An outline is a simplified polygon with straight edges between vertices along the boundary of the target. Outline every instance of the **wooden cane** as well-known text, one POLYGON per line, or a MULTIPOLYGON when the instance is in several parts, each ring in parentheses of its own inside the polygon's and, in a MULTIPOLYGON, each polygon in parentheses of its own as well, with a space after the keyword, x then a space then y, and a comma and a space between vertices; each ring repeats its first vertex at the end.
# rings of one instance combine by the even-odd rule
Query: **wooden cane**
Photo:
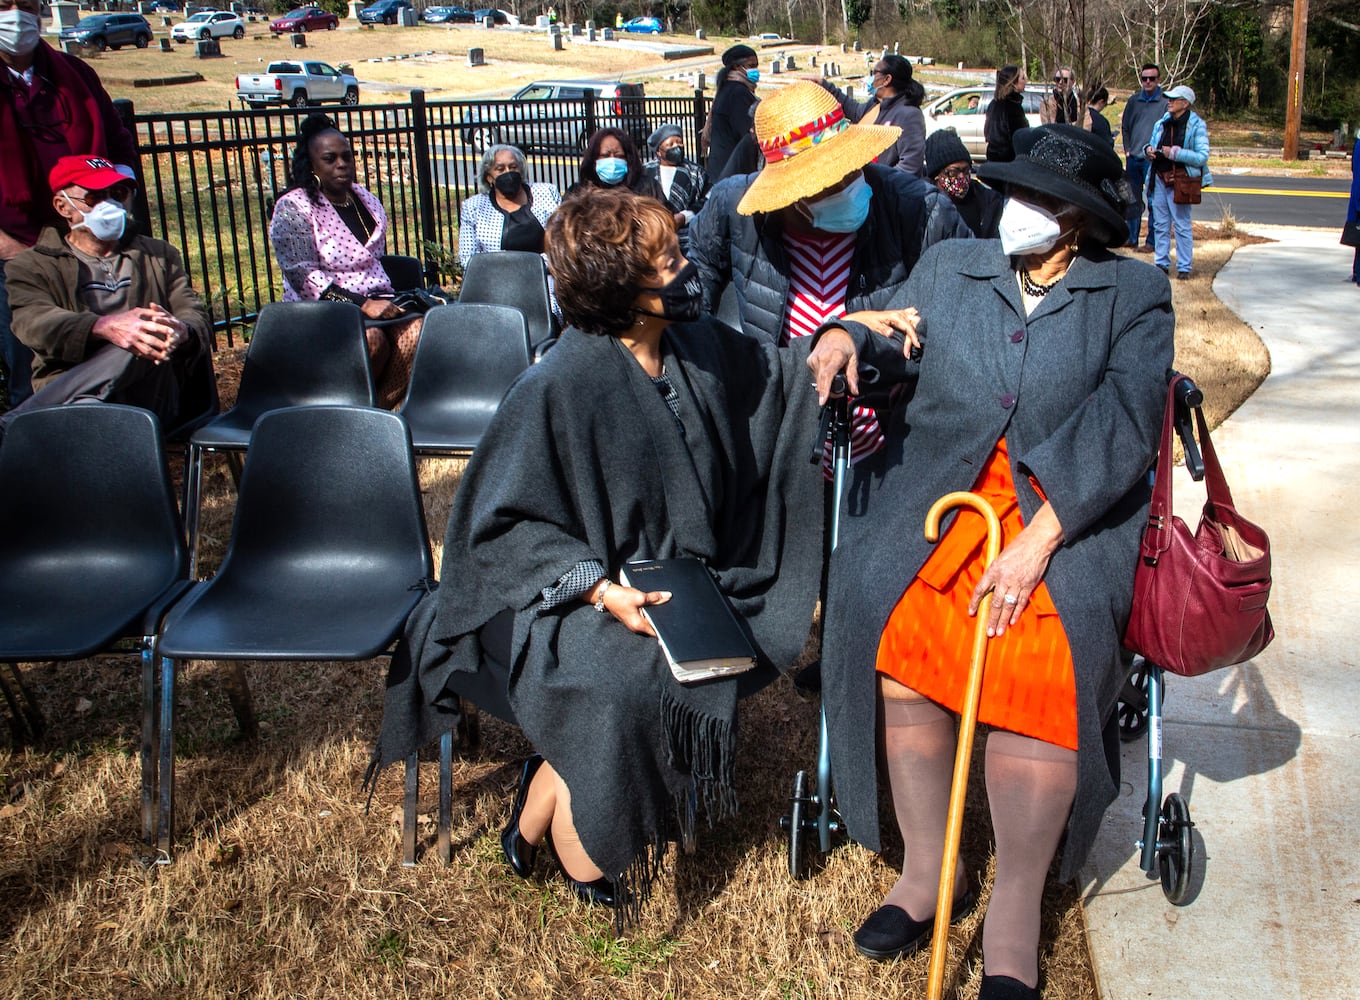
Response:
MULTIPOLYGON (((953 886, 958 856, 969 772, 988 642, 987 625, 993 594, 989 591, 982 599, 977 616, 969 675, 961 717, 947 819, 947 826, 930 957, 928 985, 928 1000, 942 1000, 948 936, 954 898, 953 886)), ((961 491, 945 495, 934 503, 927 514, 924 536, 932 543, 939 541, 941 516, 954 507, 969 507, 983 516, 988 526, 984 570, 996 558, 1000 551, 1001 528, 995 511, 977 494, 961 491)))

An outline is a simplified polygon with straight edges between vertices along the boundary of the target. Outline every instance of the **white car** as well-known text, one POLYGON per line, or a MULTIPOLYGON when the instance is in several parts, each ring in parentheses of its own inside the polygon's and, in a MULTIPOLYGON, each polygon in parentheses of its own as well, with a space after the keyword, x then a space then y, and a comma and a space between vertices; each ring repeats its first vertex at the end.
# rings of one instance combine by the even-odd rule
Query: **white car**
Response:
MULTIPOLYGON (((925 116, 927 135, 941 129, 951 129, 957 133, 974 159, 985 159, 986 141, 983 133, 987 108, 993 99, 994 87, 972 87, 958 89, 923 104, 922 109, 925 116)), ((1043 93, 1037 88, 1024 91, 1024 110, 1031 128, 1041 124, 1040 109, 1043 93)))
POLYGON ((232 37, 240 40, 246 33, 245 24, 239 16, 233 13, 224 11, 201 11, 171 28, 171 39, 176 42, 185 42, 215 38, 232 37))

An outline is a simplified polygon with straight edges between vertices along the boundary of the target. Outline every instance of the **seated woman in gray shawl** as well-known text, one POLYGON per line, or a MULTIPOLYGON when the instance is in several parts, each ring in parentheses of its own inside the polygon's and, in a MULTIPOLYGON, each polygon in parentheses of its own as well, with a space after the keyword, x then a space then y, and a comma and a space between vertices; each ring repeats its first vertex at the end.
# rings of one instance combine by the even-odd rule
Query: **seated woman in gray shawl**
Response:
POLYGON ((416 608, 392 668, 375 768, 398 760, 457 722, 457 693, 472 683, 494 683, 537 753, 525 766, 501 844, 515 873, 529 878, 544 838, 579 897, 616 908, 618 926, 637 917, 669 840, 691 833, 697 802, 716 820, 733 812, 737 701, 769 681, 798 655, 811 622, 821 562, 820 504, 820 470, 808 461, 817 434, 817 402, 805 368, 807 345, 782 351, 700 316, 701 291, 694 267, 680 254, 670 212, 658 202, 614 189, 568 197, 548 223, 545 248, 568 329, 550 352, 511 387, 465 474, 453 507, 444 546, 443 585, 416 608), (701 558, 748 627, 761 662, 740 677, 683 685, 674 680, 641 609, 668 598, 620 584, 619 569, 629 560, 680 556, 701 558))

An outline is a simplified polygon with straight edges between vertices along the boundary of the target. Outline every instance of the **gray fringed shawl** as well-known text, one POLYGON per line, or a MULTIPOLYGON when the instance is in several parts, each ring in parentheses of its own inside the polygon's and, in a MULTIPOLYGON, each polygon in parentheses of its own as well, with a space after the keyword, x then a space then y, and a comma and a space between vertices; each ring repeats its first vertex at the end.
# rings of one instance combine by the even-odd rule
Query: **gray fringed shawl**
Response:
MULTIPOLYGON (((634 358, 616 340, 572 330, 510 389, 462 480, 445 539, 441 586, 416 608, 389 678, 383 724, 370 774, 409 754, 456 723, 456 673, 478 671, 483 653, 476 631, 506 608, 514 612, 509 701, 526 736, 566 781, 578 830, 588 855, 635 901, 628 920, 645 897, 668 840, 692 828, 694 791, 714 820, 736 808, 733 778, 738 680, 682 686, 672 679, 655 639, 636 634, 579 600, 542 613, 542 592, 581 560, 599 559, 615 580, 627 560, 692 555, 704 559, 751 630, 766 680, 795 660, 809 631, 822 560, 822 490, 820 468, 808 461, 819 422, 803 345, 781 351, 708 321, 673 326, 663 336, 664 363, 679 394, 679 423, 634 358)), ((741 680, 743 692, 753 689, 750 673, 741 680)))

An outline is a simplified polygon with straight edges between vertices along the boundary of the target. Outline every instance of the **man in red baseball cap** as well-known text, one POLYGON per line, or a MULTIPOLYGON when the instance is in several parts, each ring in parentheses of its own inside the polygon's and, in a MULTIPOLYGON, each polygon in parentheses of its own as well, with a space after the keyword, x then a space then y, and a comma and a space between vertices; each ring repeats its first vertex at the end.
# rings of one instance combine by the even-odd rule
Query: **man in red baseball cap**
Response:
POLYGON ((136 234, 128 211, 135 183, 105 158, 92 155, 61 156, 49 173, 53 209, 62 225, 43 229, 34 247, 17 255, 6 268, 14 334, 34 352, 33 396, 0 419, 0 431, 14 415, 27 409, 92 399, 142 406, 158 414, 168 433, 218 408, 210 358, 211 328, 199 297, 190 286, 179 251, 168 243, 136 234))

